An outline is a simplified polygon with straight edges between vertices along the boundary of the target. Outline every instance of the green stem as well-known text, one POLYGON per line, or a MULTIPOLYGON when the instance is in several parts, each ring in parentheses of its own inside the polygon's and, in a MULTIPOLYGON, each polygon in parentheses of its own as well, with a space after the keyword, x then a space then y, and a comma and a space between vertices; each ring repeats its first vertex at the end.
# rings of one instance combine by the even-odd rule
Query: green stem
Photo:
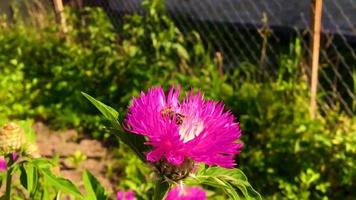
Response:
POLYGON ((168 182, 164 181, 162 180, 164 179, 161 179, 157 181, 155 186, 153 200, 162 200, 165 195, 167 192, 169 188, 169 186, 168 182))
POLYGON ((11 154, 9 156, 8 154, 9 161, 7 167, 6 185, 5 198, 5 200, 10 200, 11 196, 11 190, 12 174, 12 169, 11 167, 14 162, 13 157, 11 154))

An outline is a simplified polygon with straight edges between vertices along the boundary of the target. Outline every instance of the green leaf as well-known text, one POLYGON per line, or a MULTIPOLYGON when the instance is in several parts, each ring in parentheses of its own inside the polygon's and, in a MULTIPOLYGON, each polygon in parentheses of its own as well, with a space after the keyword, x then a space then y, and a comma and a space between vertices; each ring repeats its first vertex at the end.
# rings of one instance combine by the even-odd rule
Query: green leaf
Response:
POLYGON ((37 187, 38 181, 38 172, 36 168, 33 165, 24 163, 20 168, 21 173, 20 177, 20 181, 22 185, 26 188, 29 193, 32 194, 34 193, 37 187))
POLYGON ((175 48, 178 54, 182 59, 190 61, 189 60, 189 55, 187 51, 184 46, 178 43, 174 43, 176 44, 173 44, 173 48, 175 48))
POLYGON ((147 150, 147 146, 143 144, 146 142, 144 137, 140 135, 129 133, 123 131, 120 124, 118 120, 119 115, 117 111, 111 107, 106 105, 87 94, 83 92, 81 93, 101 112, 107 120, 109 120, 113 126, 113 130, 116 134, 116 136, 131 148, 137 155, 141 160, 145 162, 145 158, 144 154, 147 150))
POLYGON ((89 171, 85 170, 83 173, 83 178, 84 186, 86 190, 87 194, 85 197, 85 199, 90 200, 103 200, 108 199, 108 196, 106 195, 104 187, 100 184, 100 183, 89 171))
POLYGON ((32 121, 27 120, 25 121, 20 121, 18 122, 21 127, 24 130, 23 134, 24 133, 26 143, 31 144, 35 144, 36 142, 36 133, 35 133, 33 128, 32 127, 33 124, 32 121))
POLYGON ((42 158, 37 158, 29 160, 30 163, 40 170, 43 169, 51 169, 53 166, 53 162, 52 164, 49 160, 42 158))
POLYGON ((78 188, 70 181, 64 178, 60 177, 58 177, 52 173, 49 169, 44 169, 40 172, 42 172, 48 184, 66 193, 74 195, 74 196, 82 199, 83 197, 78 188))
POLYGON ((33 195, 32 193, 31 199, 35 200, 52 199, 52 197, 50 197, 50 192, 48 191, 50 188, 45 186, 42 182, 39 182, 37 188, 37 189, 33 195))
POLYGON ((82 95, 83 95, 99 110, 104 116, 104 117, 112 122, 115 128, 120 129, 121 129, 121 127, 119 123, 117 121, 119 114, 115 109, 111 107, 106 105, 99 101, 87 94, 83 92, 82 91, 82 95))
POLYGON ((58 192, 55 197, 55 200, 60 200, 61 198, 61 194, 62 193, 58 192))
POLYGON ((206 185, 224 190, 232 199, 240 199, 261 200, 262 198, 260 194, 251 186, 246 177, 244 173, 239 169, 227 169, 218 167, 214 167, 206 168, 202 167, 202 169, 192 176, 186 179, 185 182, 188 184, 201 184, 206 185))

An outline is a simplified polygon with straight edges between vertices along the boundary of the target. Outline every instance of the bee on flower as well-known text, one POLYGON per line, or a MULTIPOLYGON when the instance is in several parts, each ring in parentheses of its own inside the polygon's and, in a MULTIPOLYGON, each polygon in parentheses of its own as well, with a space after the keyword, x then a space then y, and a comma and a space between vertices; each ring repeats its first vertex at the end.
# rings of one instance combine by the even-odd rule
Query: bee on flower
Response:
POLYGON ((125 119, 124 124, 125 130, 135 134, 146 136, 148 140, 145 144, 152 147, 152 150, 146 154, 146 159, 156 165, 165 176, 173 180, 179 180, 185 177, 193 170, 196 163, 204 163, 208 165, 215 165, 227 168, 232 168, 236 165, 234 156, 240 152, 243 145, 237 142, 241 135, 241 131, 237 122, 231 112, 225 111, 223 103, 205 99, 200 91, 194 93, 193 90, 186 94, 181 102, 179 98, 181 89, 172 87, 166 95, 161 87, 149 89, 147 93, 141 92, 140 97, 134 98, 125 119))

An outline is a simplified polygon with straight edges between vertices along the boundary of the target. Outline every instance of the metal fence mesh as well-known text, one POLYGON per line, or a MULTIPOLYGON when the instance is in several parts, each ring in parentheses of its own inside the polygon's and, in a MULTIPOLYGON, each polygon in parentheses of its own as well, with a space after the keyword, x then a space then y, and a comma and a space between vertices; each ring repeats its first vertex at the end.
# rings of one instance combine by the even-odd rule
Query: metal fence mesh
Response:
MULTIPOLYGON (((262 73, 273 73, 277 69, 280 52, 287 48, 290 43, 296 38, 300 38, 303 49, 304 58, 300 64, 304 68, 306 75, 310 77, 311 69, 308 60, 311 54, 310 47, 311 23, 312 11, 311 13, 312 0, 293 1, 275 0, 268 1, 260 0, 253 1, 235 0, 165 0, 166 8, 171 17, 182 31, 196 30, 213 46, 215 51, 223 52, 225 67, 238 67, 240 63, 248 62, 259 66, 262 73)), ((350 0, 337 1, 333 0, 326 0, 323 5, 322 22, 322 35, 320 53, 318 96, 318 104, 320 109, 325 111, 338 107, 351 115, 355 114, 356 91, 356 1, 350 0)), ((107 4, 103 5, 105 9, 110 10, 111 15, 120 16, 142 11, 140 0, 110 0, 107 4)))
POLYGON ((355 102, 356 98, 355 94, 356 68, 355 44, 356 32, 356 23, 351 21, 355 18, 356 2, 351 0, 349 1, 328 1, 323 8, 323 15, 322 24, 324 32, 323 43, 320 53, 320 64, 321 68, 319 72, 320 78, 320 88, 324 93, 329 105, 333 107, 340 106, 349 114, 354 114, 355 110, 355 102))
MULTIPOLYGON (((259 74, 274 74, 278 70, 281 53, 288 51, 290 44, 299 38, 303 51, 303 57, 300 62, 300 66, 308 79, 311 75, 311 69, 309 60, 311 54, 310 47, 312 12, 311 13, 312 0, 296 0, 292 1, 278 0, 272 0, 268 1, 262 0, 249 1, 243 0, 163 0, 168 14, 182 32, 197 31, 207 43, 211 45, 214 51, 221 52, 224 58, 224 68, 238 67, 243 63, 248 63, 258 66, 259 74)), ((318 94, 318 101, 319 109, 325 112, 329 109, 339 108, 352 116, 356 110, 356 4, 356 0, 324 0, 322 16, 322 29, 320 55, 318 94)), ((80 8, 87 6, 99 6, 103 8, 112 20, 114 24, 119 25, 123 16, 136 13, 143 14, 142 0, 109 0, 105 1, 95 0, 63 0, 64 4, 80 8)), ((35 2, 43 0, 32 0, 35 2)))

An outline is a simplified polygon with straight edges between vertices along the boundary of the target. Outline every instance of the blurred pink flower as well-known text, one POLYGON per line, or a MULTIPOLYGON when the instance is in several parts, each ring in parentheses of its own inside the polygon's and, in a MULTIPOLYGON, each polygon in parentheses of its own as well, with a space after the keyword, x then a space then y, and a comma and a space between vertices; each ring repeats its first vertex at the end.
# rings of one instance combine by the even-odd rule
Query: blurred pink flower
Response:
POLYGON ((197 162, 203 162, 209 165, 217 165, 228 168, 235 167, 234 155, 238 154, 243 146, 236 141, 240 138, 241 132, 239 126, 231 112, 225 111, 223 103, 210 100, 204 100, 203 96, 199 90, 196 94, 191 90, 180 103, 179 98, 180 88, 171 88, 167 96, 165 94, 162 88, 150 88, 147 93, 142 92, 138 98, 134 98, 132 104, 129 108, 124 125, 126 130, 136 134, 147 136, 148 140, 146 144, 154 147, 146 156, 147 160, 151 162, 158 162, 163 160, 169 163, 177 166, 182 164, 186 160, 191 160, 197 162))
POLYGON ((198 187, 189 187, 181 185, 178 185, 173 188, 173 189, 169 191, 167 195, 166 200, 206 200, 206 194, 204 190, 202 188, 198 187))
MULTIPOLYGON (((2 156, 0 156, 0 171, 6 171, 7 167, 7 163, 5 158, 2 156)), ((17 153, 12 153, 11 156, 12 156, 12 160, 15 162, 18 158, 19 157, 17 153)))
POLYGON ((18 154, 14 152, 13 154, 12 152, 12 157, 13 161, 16 161, 18 159, 19 155, 18 154))
POLYGON ((7 167, 7 163, 4 157, 1 156, 0 159, 0 171, 6 171, 7 167))
POLYGON ((135 193, 131 190, 130 190, 126 192, 122 190, 119 190, 117 193, 117 200, 136 200, 135 193))

